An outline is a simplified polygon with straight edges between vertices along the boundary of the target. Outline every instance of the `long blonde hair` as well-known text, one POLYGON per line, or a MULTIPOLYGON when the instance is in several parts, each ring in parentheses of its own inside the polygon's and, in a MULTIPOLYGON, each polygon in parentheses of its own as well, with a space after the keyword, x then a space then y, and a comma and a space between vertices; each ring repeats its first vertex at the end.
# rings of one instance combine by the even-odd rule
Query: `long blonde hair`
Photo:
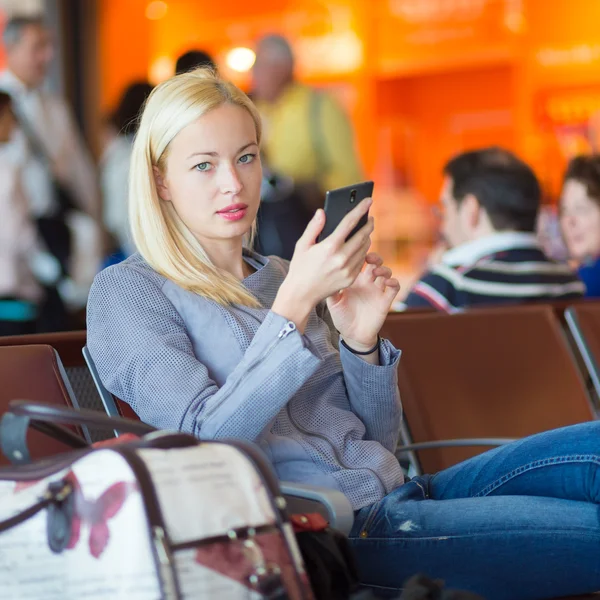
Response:
MULTIPOLYGON (((147 99, 133 146, 129 185, 129 215, 133 240, 138 251, 152 268, 181 287, 224 305, 238 304, 256 307, 260 306, 258 300, 231 274, 217 268, 207 255, 202 246, 178 215, 170 202, 161 201, 157 190, 153 167, 164 173, 170 143, 181 130, 208 112, 227 103, 246 109, 254 121, 258 144, 261 139, 261 121, 258 112, 248 97, 233 84, 219 79, 211 69, 201 68, 174 77, 157 86, 147 99)), ((255 228, 253 224, 250 240, 255 228)))

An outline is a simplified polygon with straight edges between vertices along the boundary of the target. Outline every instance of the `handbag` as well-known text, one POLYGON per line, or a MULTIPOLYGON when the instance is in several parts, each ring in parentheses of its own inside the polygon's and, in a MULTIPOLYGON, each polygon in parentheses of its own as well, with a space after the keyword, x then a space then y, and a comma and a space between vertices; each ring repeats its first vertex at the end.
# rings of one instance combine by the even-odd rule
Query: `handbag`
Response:
POLYGON ((93 411, 76 411, 47 404, 13 401, 0 422, 0 439, 3 452, 17 465, 0 469, 0 584, 5 598, 73 599, 83 597, 121 598, 134 600, 198 598, 232 600, 312 600, 313 596, 274 472, 256 446, 242 442, 200 441, 187 434, 158 432, 143 423, 110 417, 93 411), (62 440, 78 449, 28 464, 27 432, 30 427, 62 440), (138 439, 116 440, 91 447, 69 427, 82 425, 147 435, 138 439))
MULTIPOLYGON (((317 513, 304 514, 291 514, 290 520, 303 561, 303 568, 306 572, 316 600, 346 600, 359 590, 358 568, 348 537, 329 527, 324 517, 317 513)), ((30 464, 30 459, 27 444, 27 432, 30 427, 57 439, 67 446, 84 449, 89 446, 83 437, 76 435, 63 425, 94 427, 101 422, 103 427, 115 430, 125 423, 128 434, 144 435, 158 431, 143 422, 61 407, 56 411, 54 406, 14 401, 9 405, 13 408, 0 421, 0 448, 5 456, 15 464, 30 464), (35 405, 35 414, 31 409, 35 405)), ((123 436, 100 443, 101 446, 120 444, 123 436)))

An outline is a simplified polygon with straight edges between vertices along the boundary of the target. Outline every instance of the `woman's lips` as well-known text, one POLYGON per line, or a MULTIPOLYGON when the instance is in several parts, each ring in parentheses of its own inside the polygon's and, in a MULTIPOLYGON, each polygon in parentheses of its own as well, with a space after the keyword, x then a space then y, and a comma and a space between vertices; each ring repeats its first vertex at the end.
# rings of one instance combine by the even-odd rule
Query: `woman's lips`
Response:
POLYGON ((217 212, 217 214, 226 220, 231 221, 237 221, 242 219, 246 216, 247 212, 247 205, 239 203, 231 205, 217 212))

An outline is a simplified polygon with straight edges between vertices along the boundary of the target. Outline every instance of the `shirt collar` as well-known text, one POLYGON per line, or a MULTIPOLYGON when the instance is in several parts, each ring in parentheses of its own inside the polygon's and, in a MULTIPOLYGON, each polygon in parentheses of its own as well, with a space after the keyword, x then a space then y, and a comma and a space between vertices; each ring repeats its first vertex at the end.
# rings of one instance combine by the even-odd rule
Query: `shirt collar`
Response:
POLYGON ((0 74, 0 79, 2 86, 8 88, 12 93, 21 94, 25 94, 30 91, 28 87, 10 70, 6 69, 0 74))
MULTIPOLYGON (((247 262, 255 269, 255 272, 248 277, 251 277, 260 271, 271 262, 269 258, 261 255, 249 249, 244 247, 243 250, 243 256, 247 262)), ((245 280, 249 279, 247 277, 245 280)))
POLYGON ((524 232, 500 232, 462 244, 446 252, 442 257, 442 263, 452 267, 473 265, 486 256, 500 252, 517 248, 534 248, 539 249, 540 247, 536 234, 524 232))

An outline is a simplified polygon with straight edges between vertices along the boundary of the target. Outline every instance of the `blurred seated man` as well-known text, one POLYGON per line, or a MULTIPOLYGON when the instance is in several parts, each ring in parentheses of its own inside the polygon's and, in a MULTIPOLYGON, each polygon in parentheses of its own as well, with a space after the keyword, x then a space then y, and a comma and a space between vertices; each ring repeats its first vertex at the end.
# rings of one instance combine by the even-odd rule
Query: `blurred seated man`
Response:
POLYGON ((352 128, 348 117, 331 96, 296 82, 294 78, 294 58, 292 50, 286 39, 277 35, 270 35, 259 41, 256 52, 256 60, 253 68, 252 97, 260 112, 264 123, 263 150, 267 165, 272 172, 292 178, 297 191, 303 190, 302 196, 311 215, 319 207, 323 205, 325 190, 356 183, 362 179, 362 173, 355 147, 352 128))
POLYGON ((450 160, 444 168, 445 178, 441 194, 443 213, 442 234, 450 247, 413 287, 405 301, 403 308, 428 307, 447 312, 453 312, 473 306, 578 298, 584 294, 584 285, 567 265, 553 261, 546 256, 540 246, 535 231, 540 203, 541 192, 538 180, 530 167, 511 153, 499 148, 487 148, 463 153, 450 160))

